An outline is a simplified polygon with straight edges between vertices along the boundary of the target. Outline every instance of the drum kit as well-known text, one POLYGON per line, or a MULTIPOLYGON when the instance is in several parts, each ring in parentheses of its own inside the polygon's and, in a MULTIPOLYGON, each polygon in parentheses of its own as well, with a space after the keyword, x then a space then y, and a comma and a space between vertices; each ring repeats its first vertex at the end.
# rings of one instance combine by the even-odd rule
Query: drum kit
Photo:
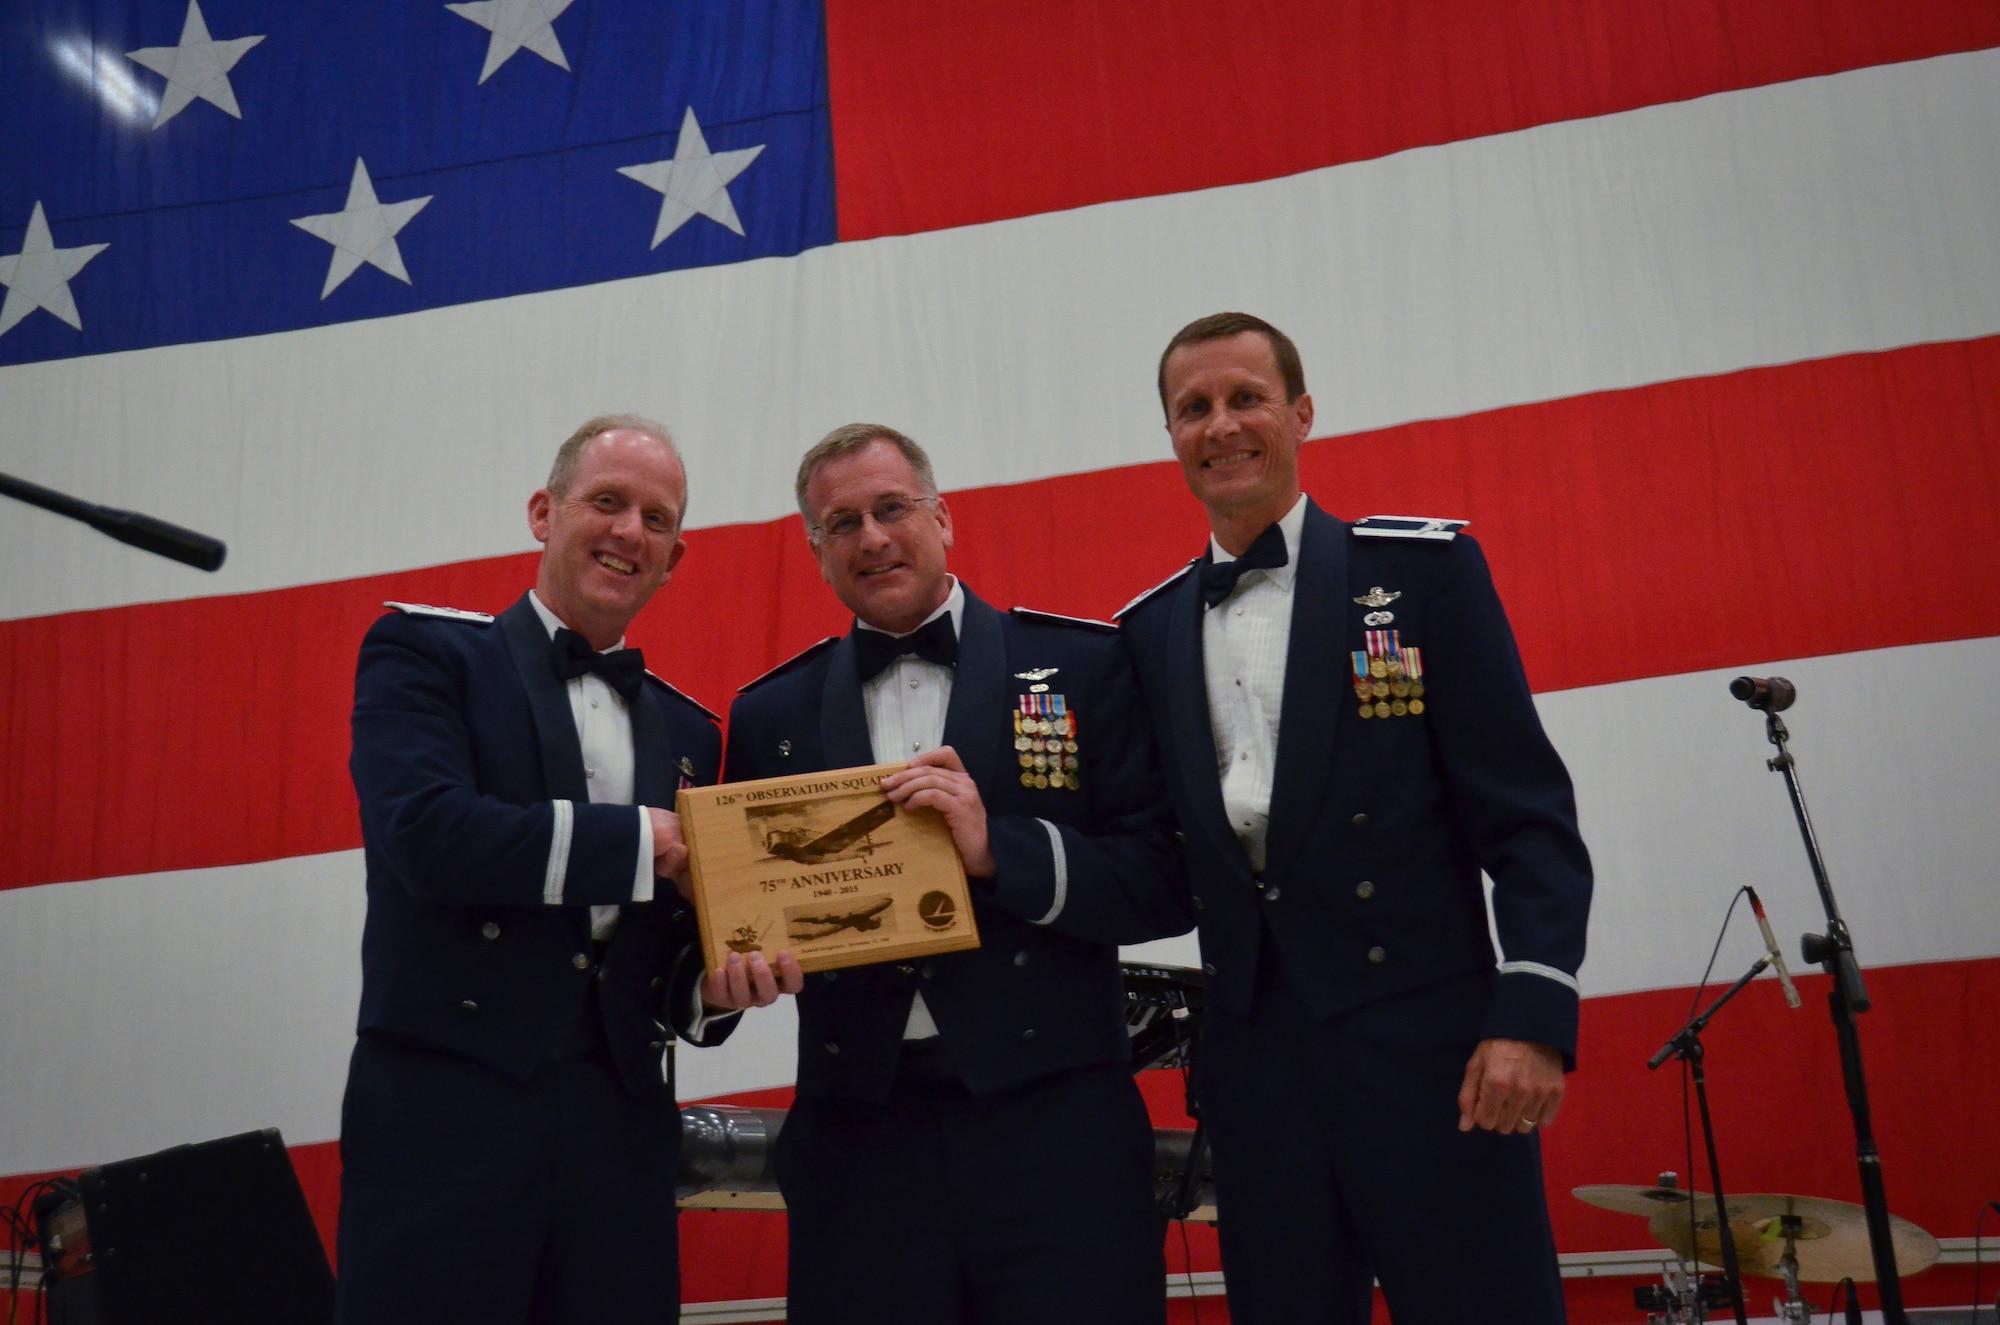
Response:
MULTIPOLYGON (((1805 1283, 1871 1282, 1877 1279, 1864 1206, 1829 1199, 1783 1194, 1730 1195, 1725 1199, 1729 1225, 1724 1229, 1711 1194, 1679 1188, 1674 1174, 1662 1174, 1658 1186, 1590 1185, 1575 1187, 1572 1194, 1590 1206, 1647 1219, 1652 1239, 1675 1253, 1679 1262, 1666 1273, 1664 1285, 1643 1287, 1635 1297, 1653 1325, 1677 1325, 1708 1320, 1711 1311, 1727 1311, 1735 1305, 1723 1275, 1701 1273, 1700 1265, 1722 1265, 1723 1238, 1731 1240, 1742 1276, 1782 1280, 1785 1294, 1774 1302, 1779 1321, 1809 1325, 1814 1315, 1800 1288, 1805 1283)), ((1889 1221, 1897 1273, 1906 1276, 1931 1267, 1941 1255, 1937 1239, 1913 1223, 1892 1215, 1889 1221)))

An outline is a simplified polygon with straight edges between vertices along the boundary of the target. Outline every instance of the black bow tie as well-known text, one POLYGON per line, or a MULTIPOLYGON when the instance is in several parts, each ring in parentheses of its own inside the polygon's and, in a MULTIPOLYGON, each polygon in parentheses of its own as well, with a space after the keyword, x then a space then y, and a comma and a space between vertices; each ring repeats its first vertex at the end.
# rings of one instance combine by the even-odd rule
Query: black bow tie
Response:
POLYGON ((912 653, 927 661, 947 666, 955 666, 958 654, 958 644, 951 617, 947 611, 908 635, 895 636, 871 629, 857 629, 853 634, 857 667, 861 680, 865 682, 876 676, 902 655, 912 653))
POLYGON ((1201 589, 1206 606, 1212 608, 1227 598, 1235 589, 1242 575, 1251 570, 1279 568, 1287 564, 1289 557, 1283 533, 1279 525, 1274 523, 1257 538, 1242 556, 1231 561, 1218 563, 1211 560, 1202 566, 1200 572, 1201 589))
POLYGON ((579 677, 588 672, 594 672, 623 697, 628 705, 635 701, 640 690, 645 669, 642 651, 636 648, 625 648, 606 653, 597 653, 583 636, 566 628, 557 628, 552 640, 551 651, 556 672, 565 681, 579 677))

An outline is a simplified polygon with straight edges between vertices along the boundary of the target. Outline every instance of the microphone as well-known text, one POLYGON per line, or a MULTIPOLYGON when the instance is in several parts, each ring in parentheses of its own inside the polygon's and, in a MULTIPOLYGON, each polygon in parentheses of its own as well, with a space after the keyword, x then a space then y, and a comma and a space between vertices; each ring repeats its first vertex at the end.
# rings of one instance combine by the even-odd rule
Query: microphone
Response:
POLYGON ((1801 1007, 1801 998, 1792 979, 1761 902, 1753 888, 1746 886, 1745 890, 1758 926, 1789 1006, 1794 1009, 1801 1007))
POLYGON ((1732 696, 1756 710, 1779 712, 1791 707, 1797 696, 1796 687, 1788 680, 1781 677, 1766 678, 1747 676, 1740 676, 1731 681, 1729 688, 1732 696))

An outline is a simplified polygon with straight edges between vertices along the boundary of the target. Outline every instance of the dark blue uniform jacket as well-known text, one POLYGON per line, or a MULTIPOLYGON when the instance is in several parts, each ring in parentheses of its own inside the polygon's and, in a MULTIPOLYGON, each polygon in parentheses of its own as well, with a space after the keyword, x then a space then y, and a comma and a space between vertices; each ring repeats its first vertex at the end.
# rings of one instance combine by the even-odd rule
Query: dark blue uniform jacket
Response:
MULTIPOLYGON (((865 966, 811 975, 800 997, 798 1092, 802 1097, 886 1098, 913 996, 920 988, 962 1080, 975 1092, 988 1092, 1082 1065, 1130 1061, 1117 945, 1186 932, 1191 919, 1150 733, 1113 628, 1024 612, 1001 614, 967 591, 961 624, 960 654, 943 732, 980 788, 997 868, 994 879, 972 883, 981 948, 910 963, 865 966), (1018 701, 1038 680, 1064 699, 1078 726, 1081 790, 1023 787, 1013 720, 1018 701), (1050 825, 1061 840, 1060 868, 1050 825), (1014 675, 1047 670, 1045 679, 1014 675)), ((874 764, 851 635, 806 654, 745 688, 732 707, 725 780, 737 781, 874 764)))
POLYGON ((1224 813, 1204 677, 1199 575, 1184 573, 1125 610, 1123 636, 1154 721, 1185 846, 1211 998, 1237 1013, 1247 1013, 1256 983, 1260 924, 1269 924, 1290 984, 1316 1015, 1325 1016, 1468 972, 1496 969, 1480 872, 1493 879, 1493 914, 1504 957, 1482 1035, 1546 1043, 1574 1062, 1577 1016, 1576 972, 1582 961, 1592 878, 1566 769, 1542 730, 1508 624, 1481 551, 1469 536, 1445 541, 1364 537, 1311 504, 1301 534, 1264 873, 1258 880, 1224 813), (1418 716, 1360 719, 1350 657, 1365 646, 1366 597, 1377 585, 1402 595, 1389 605, 1403 645, 1421 649, 1426 711, 1418 716))
MULTIPOLYGON (((547 632, 525 597, 492 621, 395 611, 374 623, 361 648, 356 681, 351 769, 361 806, 368 894, 359 1031, 405 1038, 472 1057, 512 1077, 525 1079, 575 1024, 593 982, 617 1076, 636 1097, 660 1093, 664 1024, 685 1027, 702 966, 690 915, 664 879, 655 903, 629 903, 639 844, 637 813, 631 806, 592 805, 565 684, 553 669, 547 632), (550 904, 550 843, 558 829, 557 800, 572 803, 559 904, 550 904), (589 905, 623 903, 621 922, 600 956, 590 939, 589 905)), ((663 683, 649 678, 632 710, 636 804, 671 808, 686 764, 694 783, 713 783, 719 769, 720 739, 713 716, 663 683)), ((731 1018, 711 1028, 710 1042, 727 1036, 731 1018)))

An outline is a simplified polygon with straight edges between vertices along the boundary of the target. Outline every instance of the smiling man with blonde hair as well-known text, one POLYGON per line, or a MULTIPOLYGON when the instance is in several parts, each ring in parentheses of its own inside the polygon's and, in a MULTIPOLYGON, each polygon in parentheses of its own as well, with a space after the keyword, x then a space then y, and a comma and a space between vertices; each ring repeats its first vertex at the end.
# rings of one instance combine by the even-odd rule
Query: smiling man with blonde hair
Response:
POLYGON ((347 1325, 506 1321, 658 1324, 678 1317, 674 1187, 680 1146, 677 1108, 661 1066, 672 1033, 709 1045, 728 1035, 731 1012, 797 990, 801 977, 786 955, 775 973, 759 957, 704 974, 691 918, 672 882, 687 860, 671 805, 678 787, 715 781, 721 751, 715 716, 653 675, 623 634, 684 556, 685 471, 664 427, 631 415, 593 418, 560 448, 548 482, 528 499, 528 529, 544 546, 534 587, 501 615, 397 602, 362 644, 356 680, 351 768, 360 803, 368 895, 359 1032, 343 1107, 338 1312, 347 1325))

